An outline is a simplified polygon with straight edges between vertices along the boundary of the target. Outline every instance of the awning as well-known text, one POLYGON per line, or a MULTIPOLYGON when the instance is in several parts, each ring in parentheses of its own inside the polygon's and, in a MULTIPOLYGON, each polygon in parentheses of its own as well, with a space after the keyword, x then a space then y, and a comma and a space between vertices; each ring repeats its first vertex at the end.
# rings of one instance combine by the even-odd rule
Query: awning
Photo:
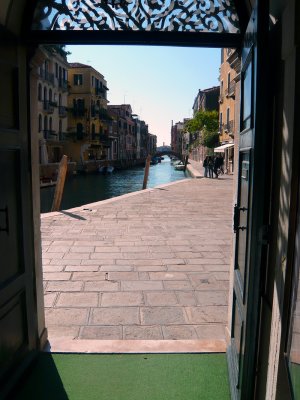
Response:
POLYGON ((221 152, 225 152, 225 149, 232 147, 234 147, 234 143, 227 143, 229 144, 225 144, 221 146, 214 148, 214 152, 216 153, 221 152))

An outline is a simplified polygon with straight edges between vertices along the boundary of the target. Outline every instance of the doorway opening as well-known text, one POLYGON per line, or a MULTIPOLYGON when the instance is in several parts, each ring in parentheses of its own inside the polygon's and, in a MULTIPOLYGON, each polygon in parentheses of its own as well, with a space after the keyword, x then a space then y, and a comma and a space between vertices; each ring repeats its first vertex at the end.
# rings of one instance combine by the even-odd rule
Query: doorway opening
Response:
MULTIPOLYGON (((220 49, 176 49, 166 48, 92 47, 87 46, 66 48, 71 54, 62 62, 60 54, 49 46, 37 48, 41 65, 35 65, 36 71, 43 70, 43 56, 47 56, 48 76, 39 76, 30 88, 51 86, 53 99, 59 98, 59 108, 53 105, 52 126, 55 126, 57 113, 59 136, 54 130, 51 140, 62 147, 62 153, 68 155, 74 190, 83 191, 79 184, 80 180, 99 179, 99 174, 78 170, 78 164, 92 165, 101 160, 119 162, 118 158, 130 160, 128 172, 134 174, 131 161, 140 159, 143 165, 147 153, 157 149, 149 147, 150 137, 158 133, 158 147, 168 143, 173 151, 182 155, 189 155, 190 166, 204 176, 203 162, 206 156, 223 155, 225 163, 224 174, 217 179, 188 180, 156 189, 98 203, 89 201, 64 208, 61 213, 41 215, 46 324, 52 349, 63 350, 68 346, 94 346, 104 340, 123 341, 138 350, 140 341, 157 341, 152 346, 164 346, 172 341, 171 351, 196 351, 203 350, 226 351, 230 281, 229 273, 232 255, 232 236, 231 217, 235 186, 233 171, 234 160, 239 116, 239 71, 230 66, 239 56, 234 50, 220 49), (206 147, 203 141, 207 129, 199 123, 199 118, 215 111, 216 126, 211 130, 216 139, 206 147), (108 61, 101 70, 101 61, 108 58, 109 51, 113 52, 110 62, 114 65, 121 59, 128 62, 115 83, 108 61), (207 69, 201 74, 203 59, 210 65, 210 57, 214 63, 214 73, 207 69), (220 87, 218 80, 228 75, 228 70, 232 71, 232 80, 220 87), (118 88, 126 75, 126 85, 118 88), (194 76, 189 83, 184 75, 194 76), (159 129, 164 131, 164 139, 160 138, 159 129), (56 72, 64 69, 61 78, 56 72), (233 78, 237 87, 231 89, 233 78), (66 115, 62 120, 62 107, 66 115), (131 71, 135 63, 137 71, 131 71), (105 147, 106 140, 110 147, 105 147)), ((31 90, 31 103, 40 108, 38 97, 31 90)), ((39 166, 44 175, 49 163, 50 172, 54 164, 49 162, 39 166)), ((36 111, 32 109, 32 127, 35 127, 36 111)), ((111 185, 122 175, 115 172, 111 185)), ((161 166, 153 166, 152 171, 158 170, 161 166)), ((73 190, 68 197, 76 196, 73 190)), ((168 159, 164 162, 172 168, 168 159)))

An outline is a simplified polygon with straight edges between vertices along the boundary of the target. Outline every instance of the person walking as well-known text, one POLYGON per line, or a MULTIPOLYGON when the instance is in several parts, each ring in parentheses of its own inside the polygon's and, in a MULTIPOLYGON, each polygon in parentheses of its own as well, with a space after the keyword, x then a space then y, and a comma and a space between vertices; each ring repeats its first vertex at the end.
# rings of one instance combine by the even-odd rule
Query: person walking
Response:
POLYGON ((213 165, 213 171, 215 175, 215 178, 218 178, 218 174, 219 164, 220 162, 219 157, 215 157, 213 165))
POLYGON ((210 155, 208 158, 208 166, 209 178, 213 178, 213 174, 214 162, 212 157, 210 155))
POLYGON ((206 156, 203 162, 204 172, 204 177, 208 177, 209 168, 208 163, 208 158, 210 157, 206 156))

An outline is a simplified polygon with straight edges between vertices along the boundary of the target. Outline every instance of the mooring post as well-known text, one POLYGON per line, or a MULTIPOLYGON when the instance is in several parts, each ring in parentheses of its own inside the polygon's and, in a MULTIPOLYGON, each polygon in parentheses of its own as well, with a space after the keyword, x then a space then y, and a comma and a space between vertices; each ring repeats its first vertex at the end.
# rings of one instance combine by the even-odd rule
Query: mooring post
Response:
POLYGON ((189 155, 186 155, 184 165, 184 170, 185 172, 187 167, 189 155))
POLYGON ((143 190, 147 188, 147 184, 149 172, 150 165, 151 159, 151 155, 148 155, 146 161, 144 174, 143 189, 143 190))
POLYGON ((55 189, 54 197, 52 206, 51 211, 59 211, 61 203, 66 175, 67 169, 67 156, 63 155, 59 165, 59 169, 58 174, 57 181, 55 189))

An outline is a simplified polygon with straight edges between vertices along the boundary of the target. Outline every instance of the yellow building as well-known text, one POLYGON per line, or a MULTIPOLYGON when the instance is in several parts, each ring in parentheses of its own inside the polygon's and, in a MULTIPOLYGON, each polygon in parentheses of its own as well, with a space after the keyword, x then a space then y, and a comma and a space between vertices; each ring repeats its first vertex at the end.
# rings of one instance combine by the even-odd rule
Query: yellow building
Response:
POLYGON ((85 165, 96 160, 105 160, 110 142, 108 138, 110 120, 107 113, 107 106, 108 102, 107 97, 107 83, 102 74, 97 71, 92 67, 81 63, 69 63, 68 78, 69 78, 68 115, 68 141, 66 142, 65 151, 72 161, 85 165))
POLYGON ((234 139, 236 136, 239 117, 239 111, 236 106, 237 100, 240 100, 235 97, 239 96, 237 83, 240 79, 232 65, 231 57, 237 58, 236 52, 231 49, 221 49, 220 83, 219 112, 219 138, 221 146, 219 148, 223 152, 225 164, 225 168, 228 173, 232 173, 234 169, 234 139))

